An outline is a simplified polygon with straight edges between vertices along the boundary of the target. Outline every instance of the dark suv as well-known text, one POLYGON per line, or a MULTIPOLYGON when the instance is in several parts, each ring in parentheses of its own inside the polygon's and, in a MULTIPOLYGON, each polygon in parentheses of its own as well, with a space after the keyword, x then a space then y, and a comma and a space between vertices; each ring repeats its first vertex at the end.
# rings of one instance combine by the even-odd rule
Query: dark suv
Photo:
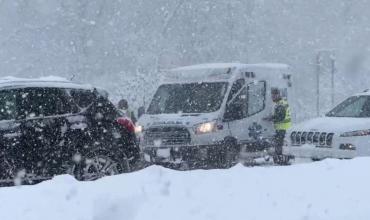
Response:
POLYGON ((129 171, 139 163, 141 154, 136 142, 133 123, 128 119, 121 117, 120 113, 108 99, 106 92, 87 85, 78 84, 67 81, 23 80, 0 81, 0 185, 19 183, 33 183, 48 179, 55 175, 67 173, 74 175, 78 180, 93 180, 106 175, 111 175, 129 171))

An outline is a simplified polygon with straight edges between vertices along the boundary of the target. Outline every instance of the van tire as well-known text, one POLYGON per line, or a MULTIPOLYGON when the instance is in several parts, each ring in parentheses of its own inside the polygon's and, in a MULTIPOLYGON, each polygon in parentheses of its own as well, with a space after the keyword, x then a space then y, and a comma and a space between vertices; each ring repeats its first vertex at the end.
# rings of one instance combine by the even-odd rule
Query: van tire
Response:
POLYGON ((229 168, 235 165, 239 160, 240 151, 240 147, 237 143, 237 141, 235 138, 231 137, 226 137, 224 140, 224 145, 223 143, 222 149, 220 153, 220 161, 219 168, 229 168))
POLYGON ((290 157, 285 155, 275 155, 274 154, 273 159, 274 164, 282 166, 290 165, 290 157))

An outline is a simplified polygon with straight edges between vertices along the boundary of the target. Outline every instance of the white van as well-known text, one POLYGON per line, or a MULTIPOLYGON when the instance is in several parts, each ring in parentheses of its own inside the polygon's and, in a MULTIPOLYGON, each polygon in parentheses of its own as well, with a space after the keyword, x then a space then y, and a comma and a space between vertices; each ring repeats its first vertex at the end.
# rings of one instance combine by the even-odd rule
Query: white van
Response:
POLYGON ((309 158, 314 160, 318 160, 326 158, 336 158, 347 159, 359 156, 370 156, 370 92, 367 91, 354 95, 345 100, 330 111, 323 117, 312 119, 292 127, 288 132, 286 138, 286 146, 283 147, 283 154, 301 158, 309 158))
POLYGON ((165 72, 165 82, 161 83, 144 115, 140 117, 136 128, 146 161, 158 164, 186 164, 190 166, 204 164, 204 165, 229 166, 236 161, 241 150, 255 156, 268 152, 269 145, 267 144, 274 134, 273 123, 261 119, 272 113, 273 104, 270 97, 270 88, 280 88, 286 95, 290 93, 291 87, 291 75, 289 66, 284 64, 254 64, 221 63, 217 64, 204 64, 177 68, 165 72))

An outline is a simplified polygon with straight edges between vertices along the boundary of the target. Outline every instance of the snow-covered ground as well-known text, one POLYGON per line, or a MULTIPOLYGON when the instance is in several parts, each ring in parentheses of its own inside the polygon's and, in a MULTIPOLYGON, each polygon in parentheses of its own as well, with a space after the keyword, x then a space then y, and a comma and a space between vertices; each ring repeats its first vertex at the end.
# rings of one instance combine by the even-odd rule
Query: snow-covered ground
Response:
POLYGON ((145 220, 216 219, 244 219, 321 220, 355 220, 370 220, 370 158, 359 158, 351 160, 327 160, 320 162, 282 167, 244 167, 239 165, 228 170, 213 170, 175 171, 155 166, 149 167, 139 172, 104 178, 94 182, 78 182, 70 176, 58 176, 53 179, 34 186, 27 186, 4 188, 0 188, 0 220, 14 220, 18 219, 37 220, 49 219, 56 220, 120 220, 141 219, 145 220))

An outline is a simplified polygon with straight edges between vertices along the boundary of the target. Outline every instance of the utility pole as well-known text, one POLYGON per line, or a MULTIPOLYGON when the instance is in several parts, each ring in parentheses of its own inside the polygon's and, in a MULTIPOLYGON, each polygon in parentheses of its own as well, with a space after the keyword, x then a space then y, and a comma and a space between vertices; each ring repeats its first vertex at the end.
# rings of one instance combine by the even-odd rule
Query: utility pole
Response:
POLYGON ((334 107, 335 101, 335 81, 336 65, 336 58, 334 53, 332 53, 330 57, 331 65, 331 107, 334 107))
POLYGON ((320 115, 322 108, 321 104, 323 104, 324 110, 328 110, 328 108, 333 108, 335 101, 335 85, 336 63, 335 50, 331 49, 326 49, 324 50, 318 50, 316 58, 316 112, 317 116, 321 116, 320 115))
POLYGON ((319 116, 320 116, 320 80, 321 64, 321 60, 320 51, 317 55, 316 60, 316 115, 319 116))
POLYGON ((228 26, 229 31, 230 41, 232 45, 233 48, 234 44, 233 46, 234 39, 233 33, 234 31, 234 25, 233 21, 234 23, 233 17, 234 19, 233 12, 233 7, 232 2, 228 2, 227 4, 228 20, 229 25, 228 23, 229 28, 228 26))

